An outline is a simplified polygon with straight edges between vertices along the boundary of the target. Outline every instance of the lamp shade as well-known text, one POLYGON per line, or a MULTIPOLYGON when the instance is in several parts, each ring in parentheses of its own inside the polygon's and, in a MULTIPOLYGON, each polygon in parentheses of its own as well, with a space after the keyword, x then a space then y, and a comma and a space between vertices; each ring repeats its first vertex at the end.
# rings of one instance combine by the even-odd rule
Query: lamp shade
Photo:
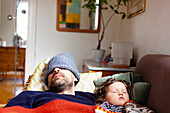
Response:
POLYGON ((129 68, 130 66, 130 59, 132 59, 133 49, 133 45, 131 43, 117 42, 112 42, 112 45, 111 56, 113 59, 113 67, 120 68, 129 68))

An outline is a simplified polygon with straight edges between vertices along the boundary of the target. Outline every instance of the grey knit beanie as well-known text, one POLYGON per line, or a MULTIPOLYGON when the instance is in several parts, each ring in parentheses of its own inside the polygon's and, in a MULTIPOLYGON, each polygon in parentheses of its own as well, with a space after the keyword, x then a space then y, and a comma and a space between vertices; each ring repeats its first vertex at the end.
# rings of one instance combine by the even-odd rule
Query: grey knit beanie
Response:
POLYGON ((65 52, 66 53, 62 53, 53 57, 49 62, 47 66, 45 77, 45 83, 48 87, 48 75, 56 68, 62 68, 70 70, 78 80, 75 84, 77 84, 79 82, 80 78, 80 76, 75 62, 73 58, 69 53, 65 52))

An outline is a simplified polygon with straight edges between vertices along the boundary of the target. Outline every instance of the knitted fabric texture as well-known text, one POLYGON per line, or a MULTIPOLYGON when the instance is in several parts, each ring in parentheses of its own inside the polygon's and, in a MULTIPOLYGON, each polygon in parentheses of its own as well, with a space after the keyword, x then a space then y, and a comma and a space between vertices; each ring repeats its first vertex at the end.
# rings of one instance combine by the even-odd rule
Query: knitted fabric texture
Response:
POLYGON ((48 76, 55 68, 59 68, 66 69, 70 70, 78 80, 78 81, 75 82, 76 85, 79 81, 80 80, 80 76, 75 62, 73 58, 69 53, 65 52, 66 53, 62 53, 53 57, 49 62, 47 66, 45 77, 45 83, 48 87, 48 76))
POLYGON ((100 104, 100 108, 101 107, 108 111, 119 112, 123 112, 124 108, 123 106, 115 105, 111 105, 109 102, 105 101, 107 102, 102 102, 104 103, 100 104))

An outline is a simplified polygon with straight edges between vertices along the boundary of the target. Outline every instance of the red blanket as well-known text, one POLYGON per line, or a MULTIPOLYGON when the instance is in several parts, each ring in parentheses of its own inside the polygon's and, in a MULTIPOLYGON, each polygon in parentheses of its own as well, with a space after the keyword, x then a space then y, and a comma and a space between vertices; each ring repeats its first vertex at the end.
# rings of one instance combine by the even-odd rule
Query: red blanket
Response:
POLYGON ((1 109, 0 108, 0 113, 95 113, 93 106, 81 104, 77 103, 64 100, 57 99, 52 101, 51 101, 39 107, 32 109, 28 109, 23 107, 17 106, 9 107, 1 109))

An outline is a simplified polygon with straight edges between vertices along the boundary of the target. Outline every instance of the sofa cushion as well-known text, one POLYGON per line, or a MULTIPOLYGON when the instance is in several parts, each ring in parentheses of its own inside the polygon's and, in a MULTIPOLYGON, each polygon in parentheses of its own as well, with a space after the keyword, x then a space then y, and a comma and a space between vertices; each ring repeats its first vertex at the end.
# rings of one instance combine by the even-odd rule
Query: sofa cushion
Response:
POLYGON ((124 80, 130 83, 131 85, 131 74, 134 74, 130 72, 126 73, 123 73, 115 74, 111 76, 101 77, 103 78, 98 79, 93 81, 96 87, 97 87, 102 83, 106 81, 107 79, 112 78, 119 80, 124 80))
POLYGON ((45 86, 44 77, 46 68, 48 63, 50 59, 51 58, 48 58, 46 59, 39 64, 35 70, 32 76, 31 74, 27 81, 29 81, 29 83, 25 84, 28 86, 24 88, 27 90, 42 91, 44 91, 48 89, 46 85, 45 86))
POLYGON ((150 83, 144 82, 137 82, 133 84, 132 96, 132 100, 141 105, 145 105, 149 94, 150 88, 150 83))
POLYGON ((93 84, 93 80, 96 80, 102 77, 102 72, 97 72, 93 73, 80 73, 80 80, 78 84, 76 85, 75 90, 78 91, 90 92, 93 93, 95 89, 95 85, 93 84))
POLYGON ((133 74, 132 72, 128 72, 126 73, 122 73, 116 74, 109 76, 103 77, 99 79, 93 81, 95 85, 96 86, 97 86, 104 82, 109 78, 113 78, 117 80, 124 80, 132 85, 133 83, 142 81, 142 75, 140 74, 133 74))

